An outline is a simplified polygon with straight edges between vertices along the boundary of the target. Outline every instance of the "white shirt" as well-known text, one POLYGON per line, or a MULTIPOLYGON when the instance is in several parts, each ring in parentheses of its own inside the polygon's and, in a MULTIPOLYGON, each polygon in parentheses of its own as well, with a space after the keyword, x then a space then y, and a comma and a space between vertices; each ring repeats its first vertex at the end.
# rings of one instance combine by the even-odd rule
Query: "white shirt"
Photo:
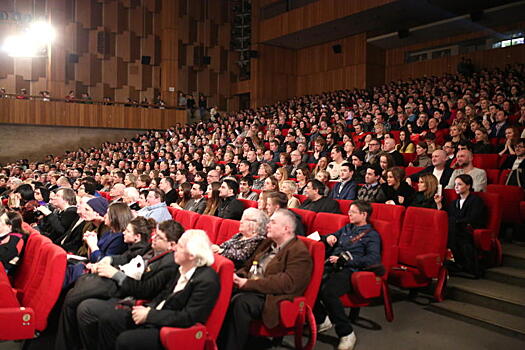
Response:
POLYGON ((438 170, 438 169, 434 167, 433 174, 437 179, 439 184, 442 175, 444 171, 444 169, 440 170, 438 170))
MULTIPOLYGON (((179 267, 179 270, 180 276, 174 289, 172 294, 174 294, 184 289, 196 270, 196 267, 191 268, 189 271, 184 274, 182 272, 182 267, 179 267)), ((156 308, 157 310, 161 310, 163 307, 166 301, 166 299, 159 303, 156 308)))

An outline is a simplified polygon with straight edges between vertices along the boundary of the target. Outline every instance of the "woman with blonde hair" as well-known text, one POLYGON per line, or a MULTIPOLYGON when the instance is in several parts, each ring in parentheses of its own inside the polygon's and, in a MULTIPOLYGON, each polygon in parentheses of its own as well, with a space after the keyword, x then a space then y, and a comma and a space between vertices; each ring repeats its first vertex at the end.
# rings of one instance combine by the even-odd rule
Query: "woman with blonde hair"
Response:
POLYGON ((281 167, 277 169, 274 175, 274 176, 278 181, 280 187, 284 181, 288 180, 289 176, 287 168, 281 167))
POLYGON ((437 205, 434 198, 437 192, 438 186, 438 181, 436 177, 432 174, 425 174, 420 177, 417 185, 418 187, 417 191, 410 206, 428 208, 433 209, 437 209, 437 205))
POLYGON ((297 189, 297 185, 294 181, 290 180, 285 180, 280 186, 280 191, 284 193, 285 193, 288 198, 288 202, 287 207, 290 208, 299 208, 301 204, 299 200, 293 195, 296 193, 297 189))
POLYGON ((327 170, 328 164, 328 158, 323 156, 324 157, 319 158, 319 160, 312 173, 313 177, 315 177, 319 171, 326 170, 327 170))

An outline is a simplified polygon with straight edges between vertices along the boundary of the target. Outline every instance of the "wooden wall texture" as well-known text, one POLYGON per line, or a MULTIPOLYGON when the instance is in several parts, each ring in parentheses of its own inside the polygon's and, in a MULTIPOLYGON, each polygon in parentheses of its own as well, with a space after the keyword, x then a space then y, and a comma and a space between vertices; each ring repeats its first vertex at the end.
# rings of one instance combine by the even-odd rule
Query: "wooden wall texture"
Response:
MULTIPOLYGON (((259 35, 259 41, 262 42, 306 29, 330 21, 357 13, 395 1, 396 0, 368 0, 364 1, 352 0, 320 0, 315 2, 260 22, 259 35)), ((260 5, 267 5, 270 1, 261 1, 260 5)))
POLYGON ((19 124, 50 125, 80 127, 101 128, 146 129, 165 129, 177 123, 185 123, 187 118, 185 110, 165 109, 152 109, 118 106, 112 106, 59 102, 48 102, 32 100, 19 100, 2 98, 0 102, 0 124, 19 124))

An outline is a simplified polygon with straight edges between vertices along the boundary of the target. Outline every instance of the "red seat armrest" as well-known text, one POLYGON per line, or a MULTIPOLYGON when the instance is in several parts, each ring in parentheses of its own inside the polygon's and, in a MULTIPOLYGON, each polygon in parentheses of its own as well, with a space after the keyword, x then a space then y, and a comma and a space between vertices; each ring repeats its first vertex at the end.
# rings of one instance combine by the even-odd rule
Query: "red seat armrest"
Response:
POLYGON ((35 319, 34 312, 31 308, 19 307, 8 307, 0 309, 0 341, 11 340, 32 339, 35 334, 35 319))
POLYGON ((206 328, 203 324, 198 324, 188 328, 161 327, 160 336, 161 342, 165 349, 204 349, 208 337, 206 328))
POLYGON ((280 302, 279 306, 280 312, 281 323, 283 327, 288 328, 294 327, 296 323, 297 318, 300 314, 305 312, 306 308, 306 299, 303 297, 296 297, 291 301, 285 300, 280 302))
POLYGON ((493 230, 489 229, 477 229, 473 230, 473 239, 475 244, 477 248, 483 251, 490 251, 494 237, 493 238, 494 235, 493 230))
POLYGON ((381 295, 381 286, 382 282, 381 278, 372 272, 354 272, 351 277, 352 286, 354 291, 363 298, 367 299, 377 297, 381 295))
POLYGON ((438 254, 432 253, 424 254, 416 256, 417 266, 424 276, 428 278, 437 278, 438 274, 443 262, 441 258, 438 254))

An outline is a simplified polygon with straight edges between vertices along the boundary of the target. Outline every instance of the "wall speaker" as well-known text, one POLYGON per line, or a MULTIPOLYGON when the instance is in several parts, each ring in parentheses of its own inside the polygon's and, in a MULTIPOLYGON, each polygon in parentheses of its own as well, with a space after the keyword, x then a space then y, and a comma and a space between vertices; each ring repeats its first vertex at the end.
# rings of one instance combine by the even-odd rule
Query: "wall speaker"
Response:
POLYGON ((79 61, 79 55, 77 54, 69 54, 68 57, 68 62, 71 63, 78 63, 79 61))
POLYGON ((151 56, 142 56, 141 59, 141 64, 145 65, 149 65, 151 61, 151 56))
POLYGON ((339 44, 337 44, 332 46, 332 49, 335 54, 339 54, 342 53, 342 46, 339 44))
POLYGON ((409 30, 407 29, 399 29, 398 32, 398 36, 400 39, 407 38, 409 35, 409 30))

